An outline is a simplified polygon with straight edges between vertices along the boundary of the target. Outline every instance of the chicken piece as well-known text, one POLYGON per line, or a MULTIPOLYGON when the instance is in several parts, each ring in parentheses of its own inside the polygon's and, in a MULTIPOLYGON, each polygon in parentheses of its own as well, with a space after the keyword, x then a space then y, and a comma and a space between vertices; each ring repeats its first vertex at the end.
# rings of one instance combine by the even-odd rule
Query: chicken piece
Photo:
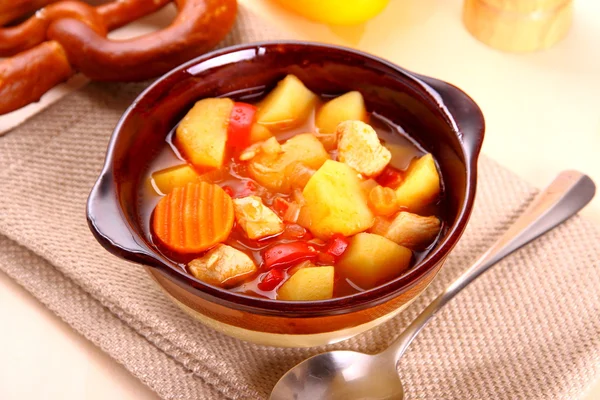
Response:
POLYGON ((263 153, 269 155, 277 156, 279 154, 283 153, 284 150, 275 137, 271 137, 264 141, 254 143, 242 151, 239 157, 240 161, 245 161, 250 160, 258 155, 258 154, 263 153))
POLYGON ((288 178, 292 172, 293 164, 300 163, 308 167, 316 170, 327 160, 329 159, 329 155, 319 140, 312 133, 306 133, 297 135, 289 139, 280 146, 281 153, 267 152, 264 148, 252 157, 248 165, 248 171, 251 177, 263 186, 274 191, 285 193, 290 191, 290 182, 288 182, 288 178))
POLYGON ((263 143, 264 142, 257 142, 252 144, 241 152, 239 158, 240 161, 246 161, 251 159, 257 156, 261 151, 261 147, 263 143))
POLYGON ((339 124, 336 129, 336 133, 339 137, 338 148, 338 159, 351 167, 361 174, 366 177, 372 177, 380 174, 391 159, 391 152, 381 144, 376 132, 371 126, 361 121, 346 121, 339 124))
POLYGON ((264 205, 261 198, 257 196, 249 196, 233 200, 235 216, 237 222, 242 228, 250 239, 260 239, 264 237, 274 235, 280 233, 284 230, 284 224, 274 211, 264 205))
POLYGON ((258 269, 252 259, 245 253, 230 246, 222 244, 218 244, 204 255, 191 261, 188 265, 190 271, 194 277, 212 285, 223 287, 230 287, 236 285, 255 272, 258 269))
POLYGON ((408 212, 400 212, 392 221, 385 218, 377 217, 375 223, 371 229, 371 232, 385 237, 403 246, 413 249, 420 249, 429 245, 439 233, 441 226, 440 220, 434 216, 425 217, 408 212))
POLYGON ((265 153, 266 154, 273 155, 277 155, 283 153, 283 148, 276 138, 275 137, 271 137, 264 141, 261 146, 261 151, 265 153))

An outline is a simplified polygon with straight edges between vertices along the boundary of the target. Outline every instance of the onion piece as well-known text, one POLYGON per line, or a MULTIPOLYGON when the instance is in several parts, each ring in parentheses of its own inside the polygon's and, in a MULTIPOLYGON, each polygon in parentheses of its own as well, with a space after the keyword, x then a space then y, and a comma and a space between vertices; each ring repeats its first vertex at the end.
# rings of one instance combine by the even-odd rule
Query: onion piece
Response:
POLYGON ((305 228, 310 230, 310 229, 312 222, 310 215, 307 211, 307 207, 301 207, 296 223, 304 227, 305 228))
POLYGON ((264 174, 269 173, 273 173, 278 171, 278 170, 261 163, 253 163, 252 167, 257 171, 264 174))
POLYGON ((392 223, 391 219, 385 217, 379 216, 374 219, 374 223, 372 227, 370 228, 370 232, 376 234, 383 236, 385 236, 392 223))
POLYGON ((326 150, 329 151, 333 150, 337 148, 338 137, 337 132, 333 132, 335 133, 316 133, 314 134, 317 138, 323 145, 326 150))
POLYGON ((301 163, 295 163, 288 167, 287 179, 290 187, 294 189, 303 189, 309 180, 316 171, 312 168, 308 167, 301 163))
POLYGON ((302 190, 298 189, 294 189, 293 192, 293 198, 294 200, 298 205, 302 207, 303 206, 306 204, 306 201, 303 195, 302 190))
POLYGON ((312 261, 308 260, 304 260, 296 265, 289 268, 287 271, 288 276, 290 276, 297 272, 300 269, 305 268, 316 267, 316 266, 312 261))
POLYGON ((301 207, 298 203, 294 202, 291 202, 282 217, 284 221, 296 223, 298 219, 300 213, 301 207))
POLYGON ((299 240, 300 239, 305 239, 311 236, 306 229, 298 224, 294 223, 286 223, 284 229, 283 233, 281 235, 282 238, 287 239, 299 240))

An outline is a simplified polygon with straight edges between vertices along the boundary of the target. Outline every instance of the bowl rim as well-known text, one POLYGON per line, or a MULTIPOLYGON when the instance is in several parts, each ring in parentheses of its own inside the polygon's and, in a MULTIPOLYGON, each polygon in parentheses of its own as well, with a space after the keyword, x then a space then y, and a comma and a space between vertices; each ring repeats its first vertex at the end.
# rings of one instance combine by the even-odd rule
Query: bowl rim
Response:
MULTIPOLYGON (((176 67, 158 78, 138 95, 121 116, 111 135, 101 173, 94 185, 89 197, 86 211, 89 225, 94 235, 103 247, 119 257, 147 266, 156 267, 159 272, 183 286, 186 291, 204 299, 227 307, 264 315, 279 316, 284 312, 286 317, 318 317, 355 312, 387 302, 409 289, 443 262, 459 240, 467 224, 474 202, 477 183, 477 161, 483 139, 485 128, 482 112, 478 105, 461 90, 446 82, 414 73, 380 57, 352 48, 316 42, 292 40, 278 40, 256 42, 225 47, 203 54, 176 67), (124 126, 142 99, 150 94, 166 80, 177 74, 188 73, 190 68, 220 56, 251 49, 259 50, 278 46, 296 46, 304 49, 317 48, 345 53, 354 57, 364 58, 392 70, 418 86, 423 94, 438 105, 444 118, 459 139, 465 162, 466 183, 463 201, 454 224, 450 225, 446 235, 438 244, 437 248, 428 253, 420 262, 401 275, 379 286, 357 293, 325 300, 307 301, 288 301, 268 299, 250 296, 208 284, 190 275, 151 247, 146 249, 150 252, 145 259, 139 253, 120 247, 119 243, 101 233, 95 225, 91 203, 101 190, 106 190, 106 180, 110 178, 112 194, 118 199, 114 173, 114 149, 124 126), (472 116, 477 118, 479 127, 475 142, 468 145, 461 139, 464 134, 439 92, 430 85, 435 82, 457 92, 470 102, 472 116)), ((122 219, 124 224, 128 226, 132 235, 144 242, 148 240, 131 229, 120 203, 118 203, 120 215, 113 217, 122 219)), ((238 63, 238 59, 221 65, 238 63)))

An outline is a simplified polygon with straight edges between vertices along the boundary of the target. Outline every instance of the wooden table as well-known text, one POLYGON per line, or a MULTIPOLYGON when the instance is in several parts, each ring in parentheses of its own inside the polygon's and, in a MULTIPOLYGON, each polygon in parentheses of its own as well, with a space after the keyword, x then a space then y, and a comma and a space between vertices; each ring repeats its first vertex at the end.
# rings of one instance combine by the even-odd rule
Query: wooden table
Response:
MULTIPOLYGON (((573 27, 566 39, 548 51, 523 55, 506 54, 489 48, 472 38, 461 24, 461 0, 392 0, 385 12, 364 26, 351 28, 334 28, 309 22, 290 14, 265 0, 239 0, 281 28, 293 32, 297 37, 355 47, 386 58, 408 69, 449 81, 469 93, 482 108, 487 120, 487 132, 483 151, 534 185, 541 187, 548 183, 559 170, 571 168, 587 172, 600 184, 600 34, 600 3, 593 0, 576 0, 573 27)), ((156 395, 100 350, 83 338, 7 277, 0 273, 0 319, 3 323, 0 335, 0 399, 32 399, 91 400, 120 399, 124 400, 157 399, 156 395)), ((582 213, 600 222, 600 196, 582 213)), ((600 399, 600 380, 591 390, 584 400, 600 399)))

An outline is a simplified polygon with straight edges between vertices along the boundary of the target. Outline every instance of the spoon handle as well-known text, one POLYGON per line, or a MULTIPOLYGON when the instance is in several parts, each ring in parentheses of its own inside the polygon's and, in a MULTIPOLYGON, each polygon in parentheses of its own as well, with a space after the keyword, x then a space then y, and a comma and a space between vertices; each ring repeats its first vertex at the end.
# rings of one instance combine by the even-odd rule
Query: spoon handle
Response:
POLYGON ((594 197, 595 185, 589 177, 576 171, 565 171, 560 173, 550 185, 536 196, 529 206, 508 230, 469 268, 452 283, 436 298, 421 313, 392 344, 385 352, 396 364, 415 337, 427 323, 438 311, 464 288, 502 259, 523 246, 549 231, 575 214, 587 204, 594 197))

